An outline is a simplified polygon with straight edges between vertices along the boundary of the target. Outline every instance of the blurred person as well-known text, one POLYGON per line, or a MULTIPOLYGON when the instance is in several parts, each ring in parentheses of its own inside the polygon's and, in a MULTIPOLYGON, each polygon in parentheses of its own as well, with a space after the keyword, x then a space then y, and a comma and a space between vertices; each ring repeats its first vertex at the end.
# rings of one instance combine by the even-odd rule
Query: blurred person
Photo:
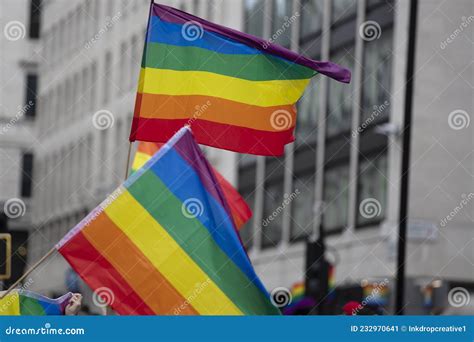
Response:
POLYGON ((342 309, 344 314, 347 315, 377 315, 377 313, 373 310, 366 306, 364 306, 360 303, 356 301, 349 301, 344 305, 342 309))
POLYGON ((69 301, 69 302, 65 308, 65 310, 64 314, 70 316, 77 315, 81 309, 82 305, 82 295, 79 293, 74 293, 69 301))

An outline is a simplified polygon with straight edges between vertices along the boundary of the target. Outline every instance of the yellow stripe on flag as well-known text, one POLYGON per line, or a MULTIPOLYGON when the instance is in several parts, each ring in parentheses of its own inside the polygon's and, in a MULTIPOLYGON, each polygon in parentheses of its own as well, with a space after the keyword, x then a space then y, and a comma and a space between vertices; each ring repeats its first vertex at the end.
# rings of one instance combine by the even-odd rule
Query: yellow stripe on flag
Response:
POLYGON ((20 315, 20 307, 19 294, 16 292, 12 292, 14 293, 10 293, 0 300, 0 316, 13 315, 20 315))
POLYGON ((201 95, 217 97, 243 103, 265 107, 294 104, 301 96, 310 79, 292 80, 252 81, 201 71, 179 71, 149 68, 142 68, 140 73, 139 90, 140 93, 171 95, 201 95))
POLYGON ((149 155, 145 153, 138 151, 137 151, 135 155, 134 162, 133 160, 132 170, 136 171, 137 170, 143 166, 152 156, 149 155))
POLYGON ((134 199, 130 193, 123 188, 123 193, 104 210, 107 215, 130 239, 168 280, 184 298, 188 299, 196 310, 201 314, 210 314, 241 315, 243 314, 234 304, 194 261, 189 257, 159 223, 134 199), (200 288, 200 293, 196 294, 196 288, 200 288))

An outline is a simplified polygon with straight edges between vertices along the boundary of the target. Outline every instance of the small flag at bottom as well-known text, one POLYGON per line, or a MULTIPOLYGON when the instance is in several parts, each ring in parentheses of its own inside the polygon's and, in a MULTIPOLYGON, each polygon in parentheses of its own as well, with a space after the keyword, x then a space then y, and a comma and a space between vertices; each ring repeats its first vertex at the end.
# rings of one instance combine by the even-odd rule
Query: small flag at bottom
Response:
POLYGON ((0 300, 0 316, 7 315, 32 315, 36 316, 47 315, 63 315, 64 311, 72 296, 72 293, 68 293, 56 299, 52 299, 34 292, 26 290, 15 290, 10 293, 0 300))
POLYGON ((188 128, 183 128, 141 168, 131 176, 113 193, 65 236, 56 247, 73 268, 98 295, 120 315, 262 315, 279 314, 279 309, 272 305, 268 293, 254 271, 236 232, 231 218, 225 208, 225 198, 212 170, 188 128))

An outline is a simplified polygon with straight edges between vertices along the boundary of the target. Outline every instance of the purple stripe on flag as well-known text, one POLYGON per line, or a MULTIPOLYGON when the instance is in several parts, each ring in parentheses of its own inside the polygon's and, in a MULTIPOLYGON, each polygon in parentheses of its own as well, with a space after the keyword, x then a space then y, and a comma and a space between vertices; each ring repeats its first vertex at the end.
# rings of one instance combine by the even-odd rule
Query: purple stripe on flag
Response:
MULTIPOLYGON (((201 150, 196 149, 196 145, 189 134, 184 138, 177 141, 174 147, 179 154, 196 172, 205 188, 225 210, 231 222, 234 224, 232 217, 232 213, 223 194, 213 170, 202 154, 201 150), (192 151, 197 155, 193 158, 189 158, 189 151, 192 151), (212 179, 205 175, 213 175, 212 179)), ((237 226, 233 228, 237 231, 237 226)), ((185 127, 188 129, 192 132, 189 128, 185 127)))

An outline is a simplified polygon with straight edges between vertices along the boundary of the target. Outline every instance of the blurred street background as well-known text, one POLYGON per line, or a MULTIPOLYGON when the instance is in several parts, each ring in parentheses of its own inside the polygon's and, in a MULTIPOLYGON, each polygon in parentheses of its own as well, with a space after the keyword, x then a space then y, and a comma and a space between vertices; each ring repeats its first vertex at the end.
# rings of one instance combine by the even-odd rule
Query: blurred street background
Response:
MULTIPOLYGON (((285 304, 297 304, 305 290, 325 303, 312 314, 341 314, 342 306, 352 299, 380 314, 396 314, 397 273, 404 266, 404 314, 474 314, 474 157, 473 86, 474 3, 470 0, 418 0, 416 29, 411 29, 411 0, 174 0, 161 2, 217 23, 256 35, 317 60, 330 60, 352 70, 352 82, 348 86, 317 75, 298 105, 296 139, 281 158, 257 157, 203 147, 208 159, 239 190, 253 210, 253 218, 242 231, 242 238, 256 271, 269 291, 283 293, 285 304), (407 247, 400 265, 399 242, 407 247), (400 239, 400 227, 407 229, 400 239)), ((0 0, 0 233, 11 234, 11 269, 6 261, 8 243, 4 238, 1 258, 4 290, 16 280, 124 180, 129 135, 149 7, 149 0, 0 0)), ((58 254, 39 267, 23 286, 53 297, 71 290, 84 293, 87 313, 101 313, 89 289, 58 254)))

